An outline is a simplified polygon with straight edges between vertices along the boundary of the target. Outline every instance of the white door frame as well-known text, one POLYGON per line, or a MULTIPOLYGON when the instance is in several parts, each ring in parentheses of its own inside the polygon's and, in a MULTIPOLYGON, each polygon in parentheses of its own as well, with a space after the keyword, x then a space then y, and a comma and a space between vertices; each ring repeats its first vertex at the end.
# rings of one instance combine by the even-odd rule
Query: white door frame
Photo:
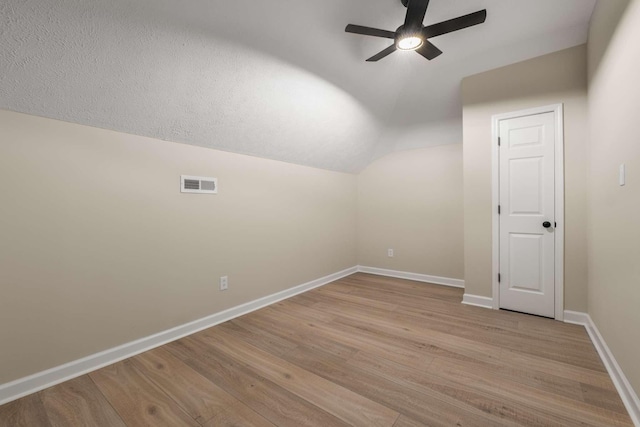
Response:
POLYGON ((558 225, 555 229, 555 320, 564 321, 564 154, 563 103, 548 106, 495 115, 492 118, 492 238, 493 308, 497 310, 500 308, 500 285, 498 281, 498 275, 500 271, 500 217, 498 213, 499 195, 499 149, 498 145, 499 129, 499 122, 503 120, 550 112, 554 113, 556 125, 555 158, 555 221, 558 225))

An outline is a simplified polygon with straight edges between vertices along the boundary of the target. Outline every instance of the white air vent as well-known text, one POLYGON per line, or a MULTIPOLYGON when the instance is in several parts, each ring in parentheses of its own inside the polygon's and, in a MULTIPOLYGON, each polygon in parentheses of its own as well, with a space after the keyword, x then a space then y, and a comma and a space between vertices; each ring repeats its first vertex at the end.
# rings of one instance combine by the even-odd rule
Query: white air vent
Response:
POLYGON ((190 176, 186 175, 181 175, 181 193, 217 194, 218 191, 217 178, 205 177, 190 176))

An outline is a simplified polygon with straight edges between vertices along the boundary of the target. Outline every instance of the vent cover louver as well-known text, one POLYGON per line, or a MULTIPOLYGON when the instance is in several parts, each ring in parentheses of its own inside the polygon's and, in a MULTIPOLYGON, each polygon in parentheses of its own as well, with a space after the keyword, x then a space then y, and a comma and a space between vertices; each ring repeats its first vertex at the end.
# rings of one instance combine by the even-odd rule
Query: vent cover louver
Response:
POLYGON ((181 192, 184 193, 215 194, 217 194, 218 190, 217 182, 217 178, 205 177, 199 177, 193 176, 181 175, 181 192))

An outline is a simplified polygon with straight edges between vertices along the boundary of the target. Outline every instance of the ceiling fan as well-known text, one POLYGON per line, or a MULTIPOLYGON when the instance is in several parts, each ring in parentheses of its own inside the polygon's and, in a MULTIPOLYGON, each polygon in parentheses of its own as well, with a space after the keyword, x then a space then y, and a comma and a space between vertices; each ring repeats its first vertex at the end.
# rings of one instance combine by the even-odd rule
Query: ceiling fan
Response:
POLYGON ((375 62, 387 56, 397 50, 413 50, 429 60, 436 58, 443 53, 435 46, 428 39, 483 23, 486 19, 487 13, 486 9, 429 26, 423 26, 424 19, 430 0, 401 0, 402 4, 408 8, 404 24, 398 28, 395 32, 362 26, 350 24, 345 28, 345 32, 371 36, 393 39, 394 44, 368 59, 367 62, 375 62))

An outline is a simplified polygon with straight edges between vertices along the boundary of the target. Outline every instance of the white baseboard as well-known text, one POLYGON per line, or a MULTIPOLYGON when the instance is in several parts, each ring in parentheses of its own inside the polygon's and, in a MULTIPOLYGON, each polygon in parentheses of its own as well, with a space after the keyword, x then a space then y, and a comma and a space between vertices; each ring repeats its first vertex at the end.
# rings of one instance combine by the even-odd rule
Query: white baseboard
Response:
POLYGON ((360 272, 383 276, 398 278, 435 284, 459 288, 464 288, 464 280, 427 275, 423 274, 399 271, 365 266, 358 266, 358 271, 360 272))
POLYGON ((275 293, 174 328, 85 357, 32 375, 7 383, 0 385, 0 405, 4 404, 22 397, 90 372, 197 332, 307 291, 324 285, 357 272, 359 267, 354 267, 275 293))
POLYGON ((586 313, 567 310, 564 310, 564 322, 573 324, 582 325, 586 327, 590 321, 590 316, 586 313))
POLYGON ((463 296, 462 304, 480 307, 489 309, 493 309, 493 298, 481 296, 473 295, 465 293, 463 296))
POLYGON ((564 321, 567 323, 579 324, 584 326, 611 378, 635 426, 640 427, 640 400, 622 370, 589 314, 565 310, 564 315, 564 321))

